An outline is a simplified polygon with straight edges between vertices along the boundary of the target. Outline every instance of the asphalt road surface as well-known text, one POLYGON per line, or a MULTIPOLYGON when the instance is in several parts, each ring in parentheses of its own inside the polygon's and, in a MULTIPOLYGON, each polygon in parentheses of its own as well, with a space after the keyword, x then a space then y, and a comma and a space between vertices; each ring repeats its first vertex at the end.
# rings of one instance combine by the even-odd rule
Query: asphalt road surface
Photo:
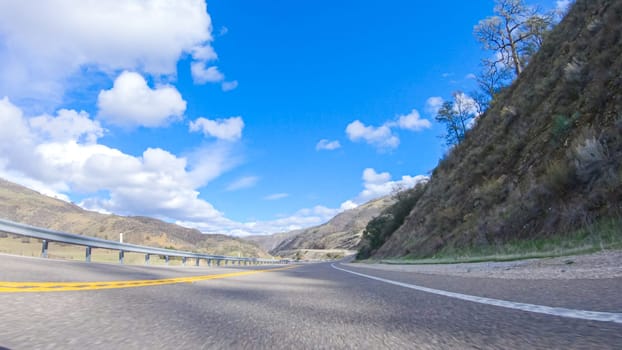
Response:
POLYGON ((14 349, 357 349, 622 349, 622 324, 617 321, 622 315, 622 279, 533 281, 451 277, 374 270, 350 264, 328 263, 287 266, 228 267, 224 268, 133 266, 60 261, 0 255, 0 347, 14 349), (421 291, 342 271, 337 268, 407 284, 467 295, 521 303, 600 312, 613 317, 614 321, 597 321, 525 311, 421 291))

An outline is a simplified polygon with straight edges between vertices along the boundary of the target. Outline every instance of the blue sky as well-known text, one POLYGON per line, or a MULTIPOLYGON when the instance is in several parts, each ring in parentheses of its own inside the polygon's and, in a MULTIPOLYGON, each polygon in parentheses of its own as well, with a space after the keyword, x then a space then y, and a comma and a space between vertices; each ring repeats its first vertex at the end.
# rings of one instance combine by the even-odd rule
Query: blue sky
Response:
MULTIPOLYGON (((432 102, 450 98, 453 91, 472 92, 476 87, 472 75, 478 72, 479 59, 490 54, 482 51, 472 34, 474 24, 492 14, 493 1, 271 1, 267 2, 232 0, 200 1, 53 1, 0 2, 0 176, 89 209, 124 215, 148 215, 213 233, 240 235, 271 233, 323 223, 339 212, 390 192, 395 186, 411 186, 428 175, 446 150, 442 137, 443 127, 435 122, 432 102)), ((566 2, 543 0, 531 3, 550 10, 566 2)))

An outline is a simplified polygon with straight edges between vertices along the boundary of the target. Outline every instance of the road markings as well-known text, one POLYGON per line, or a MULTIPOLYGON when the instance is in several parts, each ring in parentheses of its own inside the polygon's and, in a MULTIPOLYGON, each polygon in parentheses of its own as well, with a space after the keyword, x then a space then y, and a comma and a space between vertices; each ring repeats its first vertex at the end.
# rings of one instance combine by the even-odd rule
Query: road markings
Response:
POLYGON ((8 282, 0 281, 0 293, 50 292, 71 291, 85 291, 139 287, 174 284, 183 283, 191 283, 208 280, 235 277, 261 273, 279 271, 293 268, 297 266, 288 266, 288 267, 269 269, 243 271, 231 273, 185 277, 149 280, 106 281, 88 282, 81 281, 79 282, 8 282))
POLYGON ((606 322, 612 322, 622 324, 622 313, 604 312, 581 310, 558 307, 552 307, 540 305, 516 302, 464 294, 435 289, 386 279, 344 269, 331 264, 334 269, 370 279, 411 289, 462 300, 483 304, 530 312, 569 318, 606 322))

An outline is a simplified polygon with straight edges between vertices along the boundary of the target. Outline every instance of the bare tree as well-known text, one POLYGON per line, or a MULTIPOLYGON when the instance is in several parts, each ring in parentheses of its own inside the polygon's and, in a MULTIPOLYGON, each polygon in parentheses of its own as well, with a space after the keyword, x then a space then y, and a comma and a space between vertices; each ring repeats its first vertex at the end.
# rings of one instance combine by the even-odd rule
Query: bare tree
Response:
POLYGON ((454 145, 459 143, 463 140, 467 130, 471 127, 471 122, 476 116, 478 112, 477 102, 467 95, 459 91, 453 92, 453 101, 445 101, 434 118, 439 122, 445 124, 446 128, 446 133, 445 137, 447 145, 454 145))
POLYGON ((439 122, 444 124, 446 128, 446 134, 445 136, 446 144, 450 146, 457 144, 463 139, 464 135, 460 126, 458 119, 454 110, 452 101, 445 101, 439 109, 435 118, 439 122))
POLYGON ((501 89, 510 84, 514 76, 512 70, 506 65, 497 61, 488 59, 482 59, 482 70, 477 77, 477 82, 480 89, 490 101, 494 98, 494 97, 501 89))
POLYGON ((536 9, 525 5, 524 0, 496 0, 494 10, 495 15, 482 20, 474 27, 474 33, 485 49, 493 51, 497 54, 493 66, 501 64, 512 68, 516 76, 520 75, 530 55, 539 48, 545 31, 550 27, 552 19, 548 16, 538 14, 536 9))

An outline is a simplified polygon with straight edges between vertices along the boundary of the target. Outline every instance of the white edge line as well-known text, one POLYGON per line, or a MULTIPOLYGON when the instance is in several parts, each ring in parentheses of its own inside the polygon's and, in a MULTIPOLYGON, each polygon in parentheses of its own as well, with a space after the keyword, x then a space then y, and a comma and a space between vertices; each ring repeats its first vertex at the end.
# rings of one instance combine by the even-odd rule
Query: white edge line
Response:
POLYGON ((386 283, 420 291, 448 297, 477 303, 496 306, 530 312, 556 316, 570 318, 595 321, 608 322, 612 322, 622 324, 622 313, 590 311, 573 309, 558 307, 552 307, 540 305, 516 302, 464 294, 435 289, 386 279, 348 270, 338 267, 334 263, 330 266, 335 269, 362 277, 386 283))

